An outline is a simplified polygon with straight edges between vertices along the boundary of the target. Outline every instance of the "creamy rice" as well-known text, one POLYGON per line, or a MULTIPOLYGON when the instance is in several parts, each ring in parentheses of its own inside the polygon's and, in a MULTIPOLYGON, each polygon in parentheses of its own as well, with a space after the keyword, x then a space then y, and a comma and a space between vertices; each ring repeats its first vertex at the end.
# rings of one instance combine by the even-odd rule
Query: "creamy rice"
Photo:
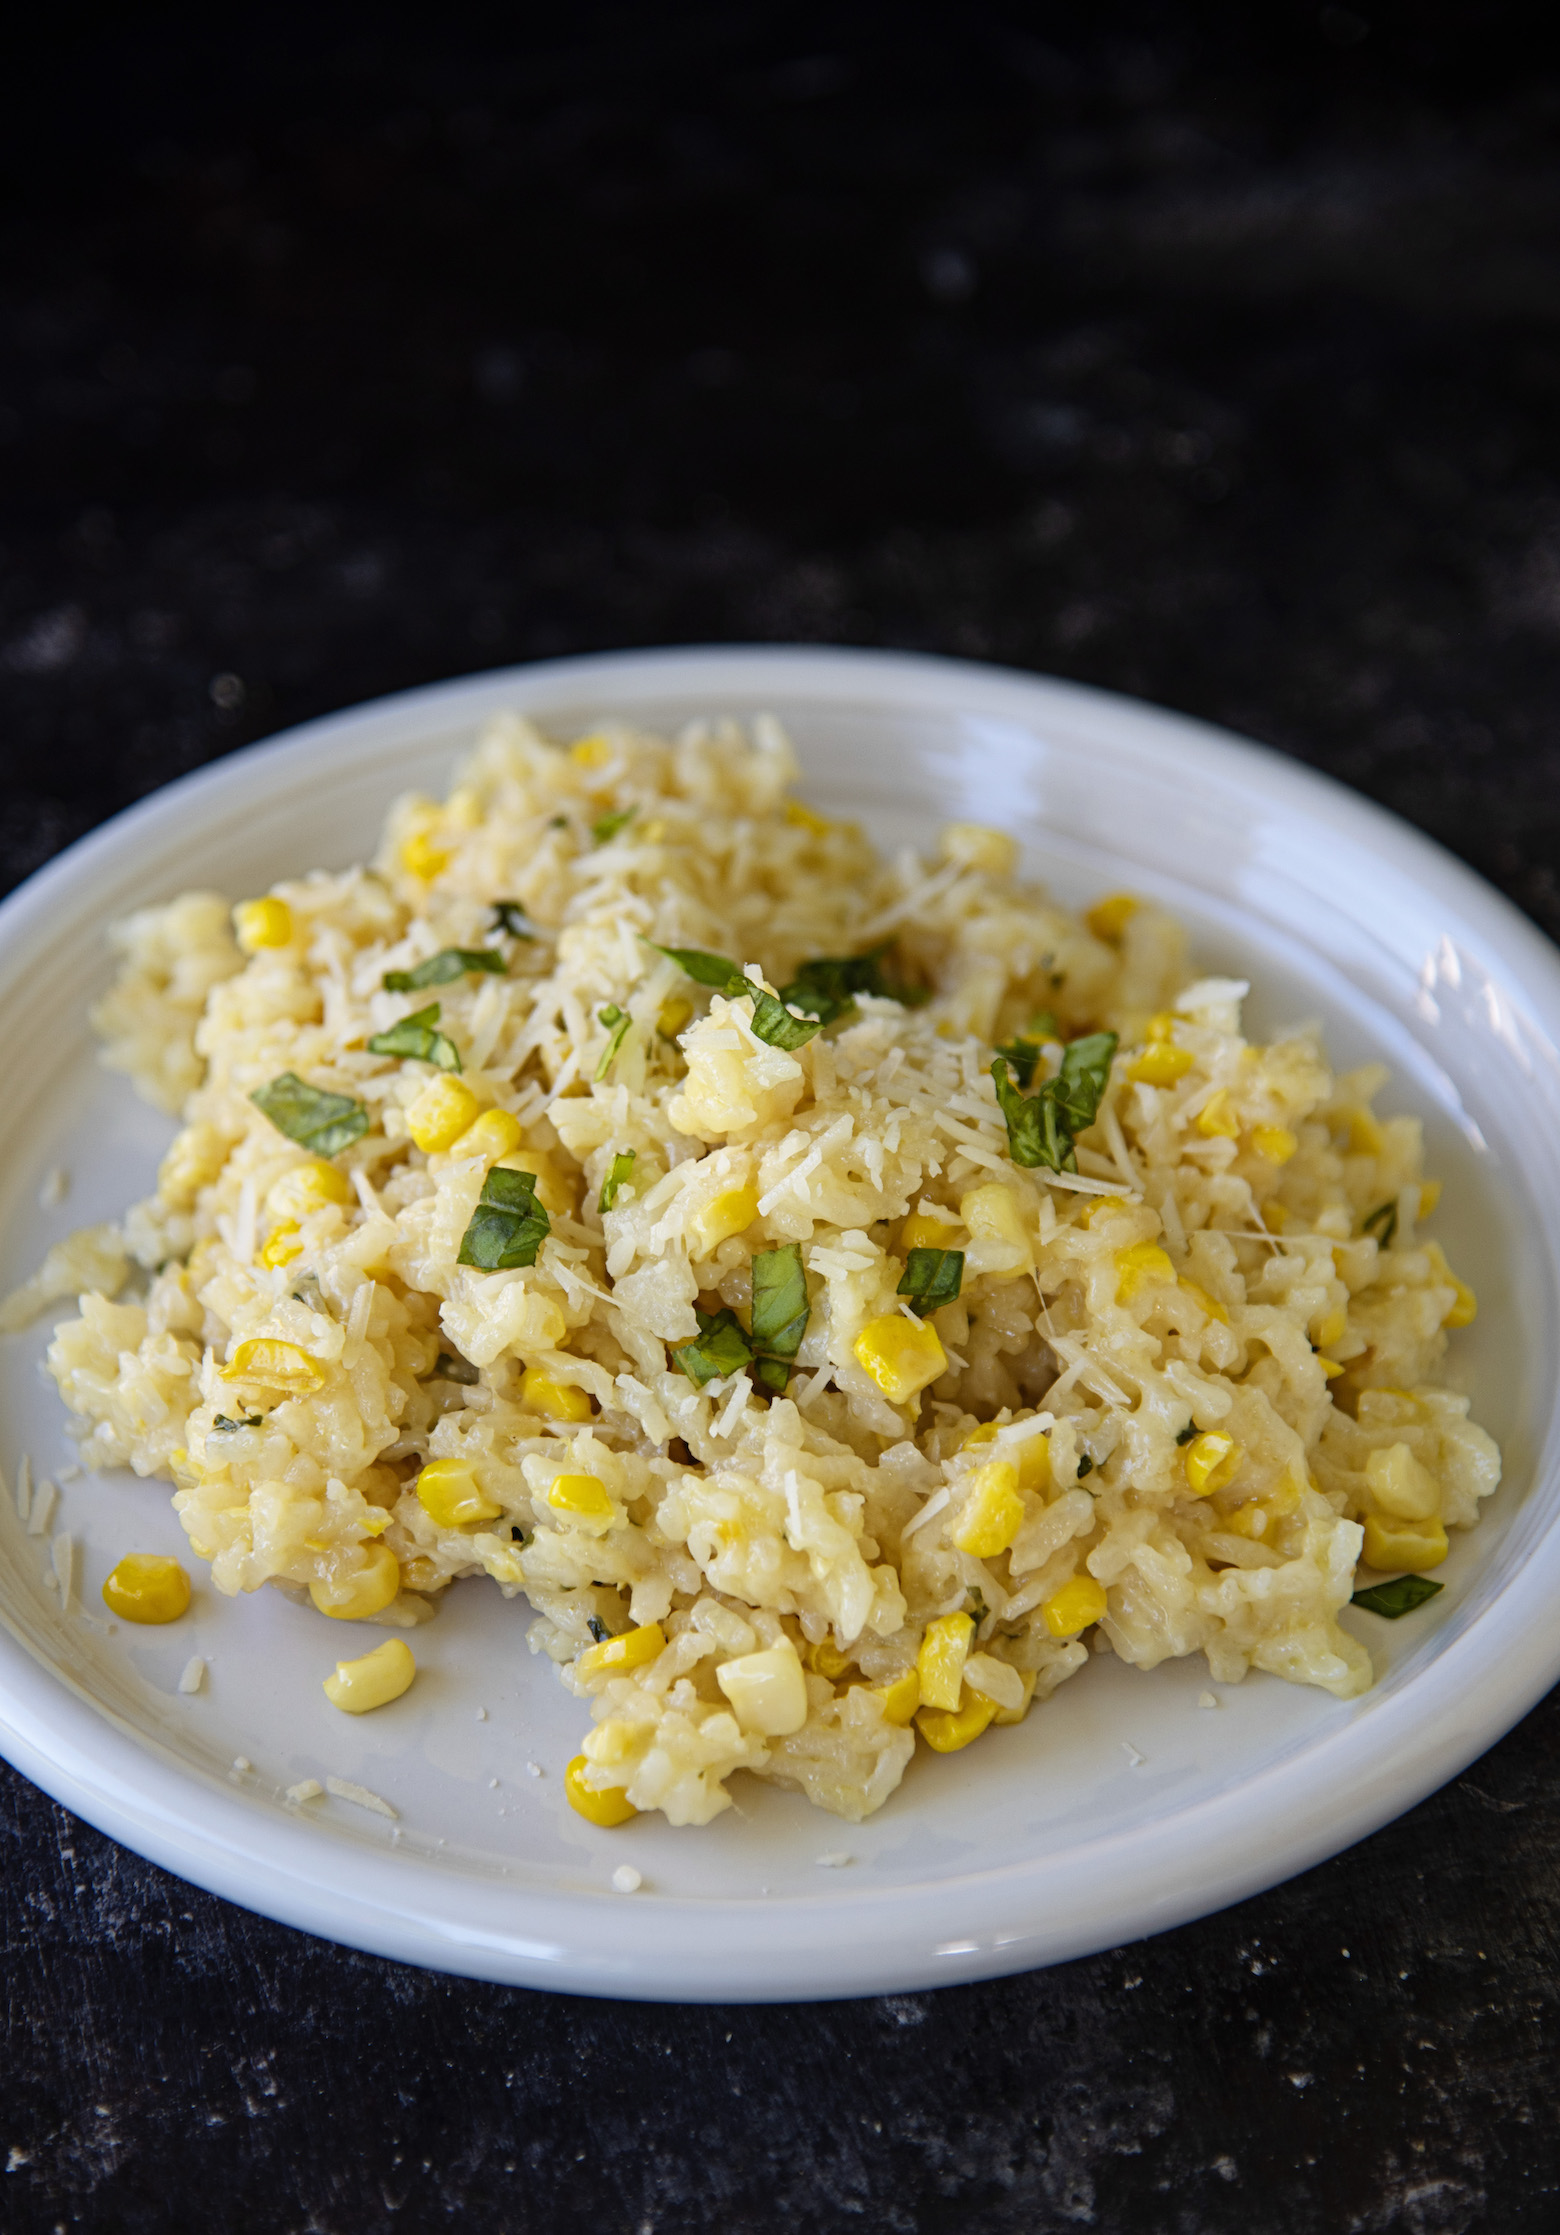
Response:
POLYGON ((986 1743, 1107 1649, 1142 1668, 1199 1651, 1223 1683, 1254 1668, 1351 1698, 1372 1681, 1367 1650, 1339 1624, 1367 1536, 1386 1567, 1432 1567, 1499 1481, 1499 1453, 1437 1373, 1473 1301, 1419 1227, 1433 1204, 1416 1119, 1373 1114, 1381 1067, 1335 1077, 1314 1028, 1259 1047, 1240 1035, 1241 983, 1196 978, 1174 920, 1119 895, 1080 920, 1016 879, 1016 848, 998 831, 952 825, 933 859, 881 860, 860 832, 787 800, 794 760, 776 725, 694 727, 673 742, 615 728, 563 749, 509 718, 489 728, 448 799, 398 802, 374 867, 280 883, 266 909, 193 893, 117 928, 123 969, 97 1018, 110 1062, 183 1122, 151 1199, 61 1248, 7 1308, 10 1323, 85 1288, 48 1354, 89 1464, 166 1477, 193 1550, 230 1595, 275 1582, 342 1616, 420 1624, 456 1579, 483 1576, 536 1612, 527 1632, 591 1715, 576 1787, 588 1810, 661 1809, 674 1824, 709 1822, 741 1768, 859 1820, 893 1793, 917 1748, 986 1743), (1044 1092, 1070 1042, 1101 1031, 1120 1040, 1071 1170, 1018 1164, 990 1069, 996 1044, 1013 1048, 1004 1091, 1044 1092), (876 953, 857 992, 821 1031, 764 998, 817 961, 876 953), (287 1123, 318 1122, 322 1092, 361 1112, 316 1157, 251 1099, 289 1073, 306 1089, 287 1123), (751 1364, 755 1293, 774 1278, 807 1317, 751 1364), (532 1189, 534 1263, 461 1263, 478 1227, 512 1235, 532 1189), (754 990, 703 985, 665 947, 727 958, 754 990), (367 1045, 437 1003, 390 1053, 367 1045), (416 988, 385 988, 454 949, 416 988))

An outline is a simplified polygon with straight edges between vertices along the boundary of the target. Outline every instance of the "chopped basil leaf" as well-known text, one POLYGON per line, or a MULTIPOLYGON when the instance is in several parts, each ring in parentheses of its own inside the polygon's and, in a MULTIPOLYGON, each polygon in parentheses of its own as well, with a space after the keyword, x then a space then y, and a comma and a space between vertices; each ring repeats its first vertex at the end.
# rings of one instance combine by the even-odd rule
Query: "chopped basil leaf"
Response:
POLYGON ((755 1380, 776 1395, 784 1395, 787 1386, 791 1369, 789 1362, 780 1358, 764 1357, 756 1360, 753 1369, 755 1380))
POLYGON ((368 1052, 379 1055, 424 1061, 448 1072, 459 1073, 462 1067, 460 1055, 453 1041, 436 1029, 441 1005, 434 1003, 402 1020, 385 1032, 371 1037, 367 1043, 368 1052))
POLYGON ((214 1417, 213 1432, 220 1433, 236 1432, 241 1429, 256 1427, 263 1425, 262 1415, 249 1415, 241 1419, 234 1419, 219 1413, 214 1417))
POLYGON ((592 835, 597 845, 605 845, 631 821, 638 811, 637 806, 631 806, 626 809, 605 813, 592 823, 592 835))
POLYGON ((1184 1446, 1196 1438, 1198 1431, 1194 1422, 1189 1421, 1185 1427, 1178 1433, 1175 1440, 1178 1446, 1184 1446))
POLYGON ((864 954, 851 957, 818 957, 800 964, 796 977, 780 991, 780 1000, 789 1008, 802 1010, 826 1026, 851 1008, 857 994, 893 999, 907 1006, 919 1006, 931 997, 926 989, 908 986, 890 978, 880 966, 890 943, 886 942, 864 954))
POLYGON ((631 1149, 623 1152, 616 1152, 599 1194, 598 1203, 598 1212, 604 1214, 613 1209, 620 1186, 630 1177, 637 1152, 631 1149))
POLYGON ((1362 1221, 1362 1232, 1367 1235, 1374 1234, 1380 1248, 1384 1250, 1390 1247, 1395 1237, 1398 1224, 1398 1206, 1395 1198, 1382 1203, 1366 1215, 1362 1221))
POLYGON ((457 1262, 492 1272, 533 1266, 541 1244, 551 1229, 547 1212, 535 1198, 535 1175, 496 1166, 487 1173, 477 1206, 463 1236, 457 1262))
POLYGON ((977 1632, 990 1611, 979 1587, 974 1585, 968 1593, 966 1609, 974 1623, 977 1632))
POLYGON ((444 949, 407 971, 391 971, 384 974, 382 984, 387 992, 408 992, 449 983, 468 973, 504 974, 505 960, 495 949, 470 950, 451 947, 444 949))
POLYGON ((729 996, 739 993, 750 993, 753 989, 751 983, 736 966, 724 958, 702 950, 668 948, 648 941, 659 952, 676 962, 681 969, 698 983, 729 996))
POLYGON ((1008 1078, 1009 1055, 1000 1051, 990 1067, 998 1101, 1006 1120, 1012 1161, 1024 1168, 1044 1167, 1056 1171, 1077 1171, 1074 1138, 1093 1123, 1108 1080, 1118 1040, 1115 1033, 1103 1032, 1085 1036, 1067 1046, 1058 1075, 1046 1081, 1034 1097, 1020 1095, 1008 1078))
MULTIPOLYGON (((776 1362, 795 1360, 809 1320, 810 1307, 800 1245, 795 1243, 755 1254, 751 1263, 752 1285, 751 1340, 754 1349, 776 1362)), ((761 1361, 761 1378, 774 1387, 772 1376, 763 1373, 761 1361)), ((783 1390, 785 1377, 782 1371, 779 1385, 783 1390)))
POLYGON ((430 1374, 424 1378, 430 1380, 444 1380, 463 1386, 474 1386, 480 1381, 479 1369, 465 1359, 441 1350, 430 1374))
POLYGON ((1351 1603, 1388 1619, 1396 1619, 1416 1609, 1444 1589, 1442 1584, 1422 1575, 1404 1574, 1390 1581, 1355 1593, 1351 1603))
POLYGON ((352 1098, 311 1087, 289 1070, 249 1096, 278 1130, 290 1139, 323 1158, 334 1157, 369 1131, 370 1121, 366 1107, 352 1098))
POLYGON ((933 1311, 956 1300, 961 1291, 965 1257, 962 1251, 914 1247, 908 1254, 905 1272, 895 1292, 910 1299, 912 1311, 923 1320, 933 1311))
POLYGON ((793 1017, 784 1002, 749 980, 736 966, 725 959, 701 950, 674 949, 657 946, 656 950, 674 960, 691 978, 733 1000, 747 995, 753 1002, 752 1032, 757 1039, 790 1052, 802 1046, 821 1029, 820 1019, 793 1017))
POLYGON ((528 921, 520 903, 508 900, 500 900, 493 903, 494 917, 493 929, 525 941, 534 941, 538 934, 528 921))
POLYGON ((587 1617, 587 1625, 596 1644, 602 1644, 608 1641, 612 1634, 603 1620, 594 1614, 587 1617))
POLYGON ((1096 1463, 1091 1454, 1086 1453, 1079 1459, 1076 1470, 1076 1479, 1081 1480, 1094 1469, 1096 1463))
POLYGON ((1059 1037, 1056 1019, 1052 1012, 1045 1011, 1037 1014, 1011 1042, 997 1047, 996 1053, 1008 1062, 1020 1088, 1026 1091, 1030 1087, 1043 1042, 1059 1037))
POLYGON ((695 1310, 700 1332, 696 1339, 673 1349, 674 1364, 699 1388, 711 1380, 733 1374, 752 1363, 752 1346, 734 1313, 728 1307, 712 1315, 695 1310))
POLYGON ((598 1020, 610 1028, 609 1040, 593 1074, 596 1084, 605 1079, 619 1051, 632 1022, 630 1015, 613 1004, 608 1004, 598 1012, 598 1020))

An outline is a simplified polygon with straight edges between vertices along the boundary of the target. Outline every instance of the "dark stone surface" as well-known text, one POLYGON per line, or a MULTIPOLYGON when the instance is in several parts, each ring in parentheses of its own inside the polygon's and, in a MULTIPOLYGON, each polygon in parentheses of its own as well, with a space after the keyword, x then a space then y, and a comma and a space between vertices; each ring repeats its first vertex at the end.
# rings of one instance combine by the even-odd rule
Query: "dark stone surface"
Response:
MULTIPOLYGON (((1381 10, 1358 9, 670 8, 449 22, 275 7, 255 26, 147 11, 110 38, 48 16, 5 64, 0 329, 0 870, 8 882, 167 777, 291 721, 406 684, 535 655, 659 641, 803 638, 938 648, 1091 679, 1226 722, 1336 773, 1440 837, 1554 931, 1560 924, 1559 88, 1522 16, 1498 5, 1381 10)), ((0 1790, 6 2005, 0 2219, 16 2230, 655 2230, 1308 2235, 1556 2228, 1557 1707, 1551 1700, 1456 1785, 1345 1857, 1236 1910, 1128 1950, 991 1986, 832 2007, 679 2011, 550 1999, 422 1975, 307 1941, 190 1890, 94 1835, 9 1774, 0 1790)))

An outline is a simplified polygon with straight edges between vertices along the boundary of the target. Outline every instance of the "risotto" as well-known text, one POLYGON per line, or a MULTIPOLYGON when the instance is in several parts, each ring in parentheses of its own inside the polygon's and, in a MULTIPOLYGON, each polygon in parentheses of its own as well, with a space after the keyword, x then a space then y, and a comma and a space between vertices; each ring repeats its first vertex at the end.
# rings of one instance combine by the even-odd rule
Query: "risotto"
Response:
POLYGON ((582 1705, 570 1800, 599 1824, 655 1809, 680 1826, 719 1815, 739 1769, 858 1820, 890 1798, 915 1754, 989 1744, 1102 1652, 1144 1668, 1197 1652, 1224 1683, 1256 1669, 1348 1699, 1371 1683, 1369 1653, 1338 1621, 1361 1566, 1416 1590, 1499 1481, 1499 1453, 1438 1370, 1475 1301, 1422 1226, 1436 1206, 1416 1119, 1374 1114, 1381 1067, 1336 1077, 1312 1026, 1259 1046, 1241 1035, 1242 982, 1195 976, 1178 923, 1126 893, 1075 916, 1017 878, 1017 846, 997 829, 951 824, 932 857, 880 858, 861 831, 788 798, 795 762, 777 725, 697 725, 673 740, 612 728, 561 747, 512 717, 487 730, 447 800, 401 799, 373 867, 302 876, 237 905, 200 891, 119 925, 120 978, 96 1014, 109 1062, 182 1123, 150 1199, 58 1249, 6 1309, 9 1325, 84 1289, 47 1355, 91 1466, 165 1477, 193 1552, 229 1595, 276 1583, 337 1619, 414 1629, 458 1580, 482 1576, 533 1612, 527 1635, 582 1705))

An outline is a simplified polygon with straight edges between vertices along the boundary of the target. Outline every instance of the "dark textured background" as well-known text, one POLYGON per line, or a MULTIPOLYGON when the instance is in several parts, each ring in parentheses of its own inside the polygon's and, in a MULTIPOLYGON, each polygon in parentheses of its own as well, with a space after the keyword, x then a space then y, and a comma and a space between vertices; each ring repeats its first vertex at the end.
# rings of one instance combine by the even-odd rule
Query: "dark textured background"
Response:
MULTIPOLYGON (((1354 9, 654 8, 433 18, 398 33, 369 11, 272 8, 262 28, 155 12, 111 39, 47 12, 0 89, 0 738, 5 882, 166 778, 284 724, 400 686, 542 654, 686 640, 801 639, 934 648, 1090 679, 1228 723, 1327 769, 1407 815, 1560 930, 1560 86, 1525 16, 1497 5, 1354 9)), ((1560 1709, 1549 1702, 1456 1785, 1352 1853, 1257 1901, 1145 1945, 997 1985, 831 2007, 678 2011, 552 1999, 415 1973, 308 1941, 189 1890, 95 1835, 0 1770, 0 1878, 7 2000, 0 2110, 0 2222, 17 2230, 552 2230, 1041 2235, 1087 2228, 1159 2235, 1516 2234, 1560 2227, 1556 2073, 1560 1709)))

